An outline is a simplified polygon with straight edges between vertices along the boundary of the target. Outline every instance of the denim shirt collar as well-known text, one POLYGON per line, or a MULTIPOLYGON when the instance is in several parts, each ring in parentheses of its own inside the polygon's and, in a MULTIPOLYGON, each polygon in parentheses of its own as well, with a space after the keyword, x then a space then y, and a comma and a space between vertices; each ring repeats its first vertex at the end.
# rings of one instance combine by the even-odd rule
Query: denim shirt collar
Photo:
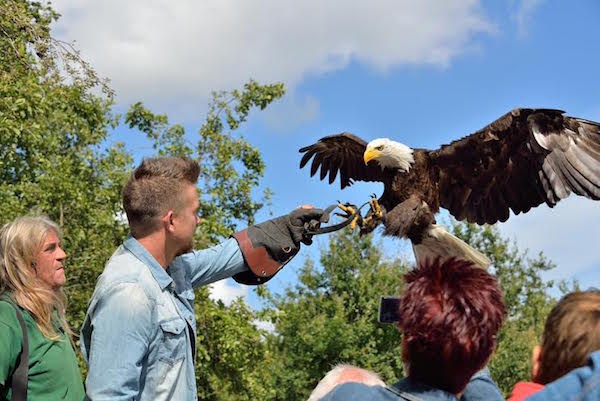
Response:
POLYGON ((124 241, 123 246, 128 250, 148 267, 155 280, 156 280, 162 290, 168 287, 174 281, 171 277, 161 265, 156 260, 136 239, 130 236, 124 241))
POLYGON ((391 387, 392 391, 405 392, 416 396, 420 398, 424 401, 457 401, 458 399, 455 394, 451 394, 446 391, 432 387, 426 384, 411 380, 406 378, 401 380, 392 386, 391 387))

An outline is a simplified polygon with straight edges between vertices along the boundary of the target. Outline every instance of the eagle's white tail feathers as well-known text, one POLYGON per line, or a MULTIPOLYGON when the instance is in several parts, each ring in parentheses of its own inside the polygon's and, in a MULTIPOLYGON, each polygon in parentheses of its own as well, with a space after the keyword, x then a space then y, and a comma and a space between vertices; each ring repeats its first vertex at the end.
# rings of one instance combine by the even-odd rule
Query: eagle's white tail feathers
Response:
POLYGON ((425 232, 422 242, 417 245, 413 244, 413 250, 418 263, 427 259, 432 260, 438 258, 442 261, 453 258, 469 261, 482 268, 487 269, 492 262, 486 256, 455 236, 450 233, 441 226, 434 224, 425 232))

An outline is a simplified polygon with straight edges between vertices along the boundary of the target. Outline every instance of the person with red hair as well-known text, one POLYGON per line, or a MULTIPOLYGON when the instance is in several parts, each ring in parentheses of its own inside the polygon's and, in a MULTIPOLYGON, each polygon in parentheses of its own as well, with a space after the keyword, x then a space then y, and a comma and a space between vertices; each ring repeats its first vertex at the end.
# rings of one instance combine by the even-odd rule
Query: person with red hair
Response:
MULTIPOLYGON (((496 278, 484 270, 467 262, 452 259, 444 262, 437 260, 423 263, 405 275, 405 288, 394 317, 399 330, 403 332, 402 353, 407 377, 392 386, 386 386, 349 379, 344 381, 344 371, 339 372, 339 380, 330 377, 328 381, 336 384, 320 399, 324 401, 383 400, 395 401, 404 400, 416 401, 487 400, 504 400, 498 388, 489 375, 486 365, 496 345, 496 337, 506 314, 502 292, 496 278)), ((319 391, 324 394, 322 385, 319 391)))

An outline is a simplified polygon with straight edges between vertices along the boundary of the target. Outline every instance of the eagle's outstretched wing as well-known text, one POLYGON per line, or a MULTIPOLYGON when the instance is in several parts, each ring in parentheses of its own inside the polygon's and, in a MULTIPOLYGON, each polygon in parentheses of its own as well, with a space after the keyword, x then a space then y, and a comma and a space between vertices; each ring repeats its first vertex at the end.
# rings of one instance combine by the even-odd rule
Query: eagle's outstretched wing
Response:
POLYGON ((366 166, 363 157, 367 144, 364 140, 350 133, 341 133, 343 134, 327 136, 322 138, 314 144, 302 148, 298 151, 304 154, 300 163, 300 168, 304 167, 310 159, 314 156, 311 166, 311 177, 315 174, 320 167, 320 179, 323 180, 329 173, 329 183, 331 184, 335 181, 338 171, 340 175, 340 184, 342 189, 353 184, 355 180, 366 181, 383 181, 384 172, 378 164, 373 161, 366 166))
POLYGON ((596 200, 600 199, 600 123, 564 116, 562 111, 546 109, 515 109, 472 135, 463 138, 429 153, 439 188, 440 204, 458 219, 481 224, 508 220, 510 208, 515 214, 527 211, 544 202, 551 207, 572 192, 596 200))

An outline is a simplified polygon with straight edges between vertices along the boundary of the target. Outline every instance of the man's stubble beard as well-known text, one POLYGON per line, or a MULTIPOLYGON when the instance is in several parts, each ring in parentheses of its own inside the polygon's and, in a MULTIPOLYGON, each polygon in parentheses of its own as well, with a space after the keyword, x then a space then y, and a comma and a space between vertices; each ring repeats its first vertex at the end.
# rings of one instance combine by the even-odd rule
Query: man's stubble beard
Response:
POLYGON ((194 248, 193 238, 191 238, 186 244, 182 246, 180 250, 176 253, 175 257, 191 252, 194 248))

